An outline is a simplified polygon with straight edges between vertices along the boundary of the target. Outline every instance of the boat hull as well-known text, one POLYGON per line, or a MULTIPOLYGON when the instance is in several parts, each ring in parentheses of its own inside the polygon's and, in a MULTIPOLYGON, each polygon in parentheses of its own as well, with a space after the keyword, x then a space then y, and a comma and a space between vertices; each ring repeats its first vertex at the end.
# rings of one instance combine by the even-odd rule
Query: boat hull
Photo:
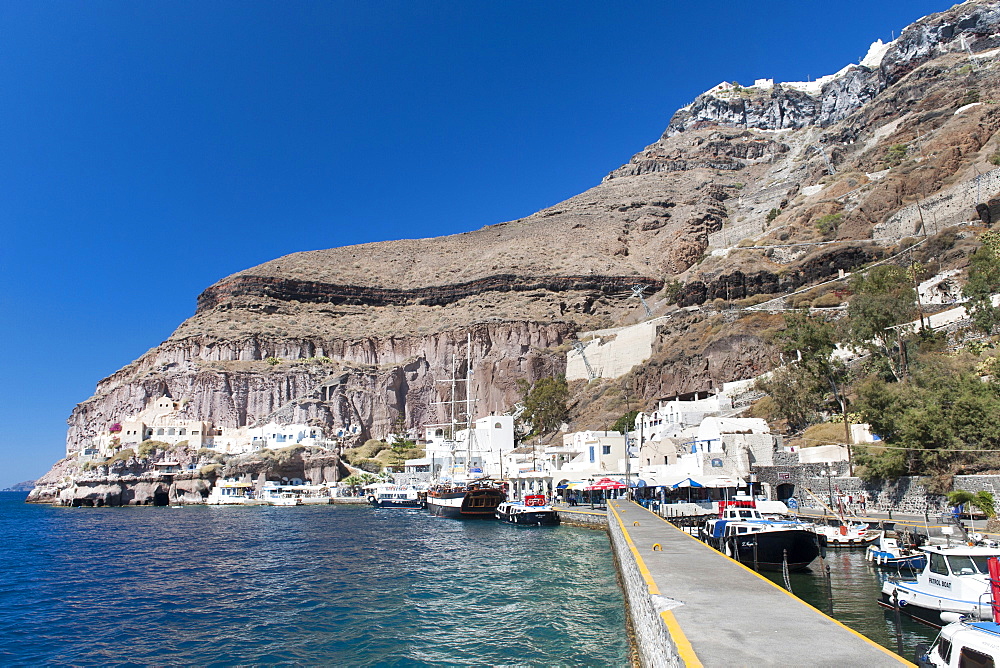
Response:
POLYGON ((820 555, 822 539, 813 532, 806 529, 790 529, 792 530, 758 532, 708 540, 713 547, 741 563, 757 570, 781 570, 786 562, 789 571, 803 571, 820 555))
POLYGON ((554 526, 560 524, 560 519, 557 511, 553 510, 530 511, 514 513, 508 513, 498 510, 496 514, 497 518, 504 522, 512 524, 532 526, 554 526))
MULTIPOLYGON (((987 619, 985 615, 972 609, 963 611, 955 610, 947 610, 928 608, 917 604, 901 601, 899 608, 901 614, 909 617, 915 621, 934 628, 940 629, 945 625, 957 620, 961 615, 968 615, 975 619, 987 619), (948 615, 948 619, 942 619, 942 614, 948 615)), ((878 605, 888 610, 895 610, 891 594, 882 591, 877 601, 878 605)))
POLYGON ((458 519, 496 519, 496 509, 505 499, 504 494, 498 489, 485 488, 464 491, 429 493, 427 499, 427 509, 433 514, 437 516, 458 519))
POLYGON ((411 509, 422 508, 424 504, 418 499, 378 499, 370 498, 369 503, 376 508, 396 508, 411 509))
POLYGON ((926 555, 922 554, 897 555, 892 552, 874 549, 874 546, 870 546, 866 555, 867 559, 874 567, 894 570, 909 569, 915 571, 922 570, 926 564, 926 555))

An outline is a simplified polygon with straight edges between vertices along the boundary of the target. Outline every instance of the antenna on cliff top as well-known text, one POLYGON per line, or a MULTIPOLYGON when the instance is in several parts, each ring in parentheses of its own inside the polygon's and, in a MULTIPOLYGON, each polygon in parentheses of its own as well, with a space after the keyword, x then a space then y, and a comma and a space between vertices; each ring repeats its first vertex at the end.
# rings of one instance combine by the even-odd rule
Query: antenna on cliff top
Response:
POLYGON ((648 287, 647 285, 637 284, 632 286, 632 293, 631 297, 638 297, 644 307, 647 317, 653 317, 653 314, 644 297, 643 293, 648 287))
POLYGON ((588 377, 588 381, 593 381, 596 376, 584 352, 585 348, 584 343, 576 339, 572 344, 581 357, 585 365, 588 377))

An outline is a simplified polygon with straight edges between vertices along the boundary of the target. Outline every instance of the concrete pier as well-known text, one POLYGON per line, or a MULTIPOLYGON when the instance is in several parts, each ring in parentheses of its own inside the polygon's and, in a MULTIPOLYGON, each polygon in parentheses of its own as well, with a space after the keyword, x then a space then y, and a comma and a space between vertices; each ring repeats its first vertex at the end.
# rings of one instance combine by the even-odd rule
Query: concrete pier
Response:
POLYGON ((619 565, 642 666, 899 666, 912 664, 807 604, 750 569, 716 551, 637 504, 622 500, 608 502, 609 531, 619 565))

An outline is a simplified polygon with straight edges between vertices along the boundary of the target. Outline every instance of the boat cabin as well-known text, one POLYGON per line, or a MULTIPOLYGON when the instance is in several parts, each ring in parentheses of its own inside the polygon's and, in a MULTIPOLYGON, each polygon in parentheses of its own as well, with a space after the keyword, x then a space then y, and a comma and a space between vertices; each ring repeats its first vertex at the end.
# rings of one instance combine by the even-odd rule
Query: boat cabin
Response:
POLYGON ((972 622, 964 621, 950 624, 944 627, 928 652, 919 658, 921 665, 954 668, 967 666, 971 668, 994 668, 996 659, 1000 659, 1000 625, 993 622, 972 622))

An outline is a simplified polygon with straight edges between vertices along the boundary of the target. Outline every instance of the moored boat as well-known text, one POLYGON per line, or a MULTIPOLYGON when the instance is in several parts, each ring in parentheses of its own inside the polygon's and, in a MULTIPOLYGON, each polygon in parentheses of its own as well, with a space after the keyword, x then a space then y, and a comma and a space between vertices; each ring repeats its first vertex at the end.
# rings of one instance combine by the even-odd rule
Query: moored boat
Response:
POLYGON ((926 553, 909 546, 900 544, 900 536, 894 531, 883 531, 878 539, 867 547, 866 554, 866 560, 876 567, 890 569, 907 569, 915 571, 923 569, 927 558, 926 553))
POLYGON ((260 502, 254 497, 253 483, 228 480, 224 480, 216 483, 212 488, 206 500, 206 504, 211 505, 250 505, 257 504, 260 502))
POLYGON ((386 484, 366 486, 368 502, 375 508, 421 508, 424 504, 420 490, 413 486, 386 484))
POLYGON ((552 506, 545 503, 545 497, 540 495, 529 495, 521 502, 506 501, 497 506, 496 517, 502 521, 513 524, 538 526, 547 525, 551 526, 558 525, 560 521, 558 513, 552 506))
POLYGON ((471 518, 494 519, 499 505, 507 498, 500 484, 486 479, 481 479, 462 484, 442 484, 429 488, 427 495, 427 509, 434 515, 452 518, 471 518))
POLYGON ((991 608, 991 619, 987 621, 976 621, 965 618, 950 623, 943 627, 931 646, 917 645, 916 662, 921 668, 964 668, 995 666, 1000 657, 1000 584, 1000 561, 995 557, 989 557, 986 564, 989 587, 989 596, 988 603, 991 608))
POLYGON ((964 615, 977 620, 990 619, 990 591, 987 559, 1000 555, 1000 549, 964 545, 954 546, 933 545, 919 548, 927 557, 924 567, 912 577, 890 577, 883 585, 878 603, 883 607, 893 609, 898 606, 901 613, 930 626, 939 627, 958 620, 964 615))
POLYGON ((980 621, 962 620, 945 625, 929 649, 917 647, 917 664, 922 668, 958 668, 962 666, 994 666, 1000 659, 1000 624, 990 621, 980 621))
POLYGON ((825 539, 807 526, 795 521, 784 521, 767 519, 754 507, 733 507, 723 509, 720 518, 708 520, 702 528, 699 536, 717 550, 756 570, 780 570, 786 566, 791 571, 805 570, 821 552, 825 546, 825 539))
POLYGON ((288 484, 269 481, 262 487, 261 498, 262 502, 268 505, 279 506, 324 505, 333 503, 330 490, 326 485, 294 484, 288 484))
POLYGON ((844 548, 865 547, 879 540, 882 532, 870 528, 868 524, 861 522, 853 522, 841 521, 837 526, 817 526, 814 531, 826 537, 827 546, 844 548))

